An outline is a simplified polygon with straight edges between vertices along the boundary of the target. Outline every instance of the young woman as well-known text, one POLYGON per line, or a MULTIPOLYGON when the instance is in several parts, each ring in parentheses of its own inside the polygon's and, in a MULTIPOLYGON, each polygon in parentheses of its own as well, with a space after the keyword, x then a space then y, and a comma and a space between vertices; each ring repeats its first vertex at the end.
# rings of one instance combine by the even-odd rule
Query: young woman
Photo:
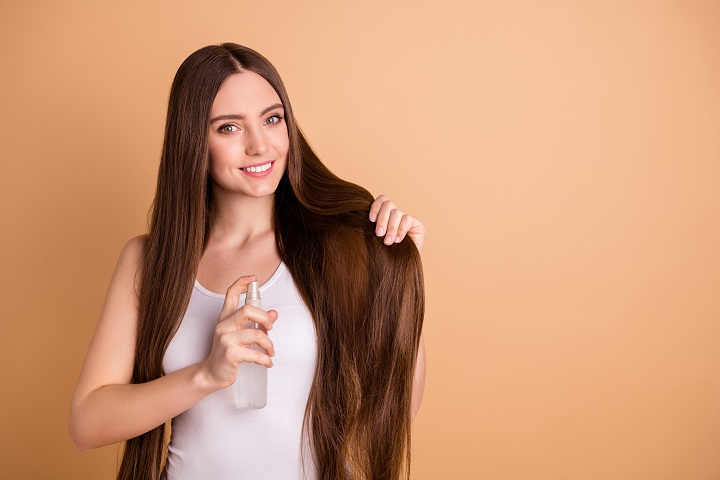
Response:
POLYGON ((171 89, 164 142, 149 233, 130 240, 121 253, 94 337, 89 347, 72 402, 69 425, 72 439, 82 451, 126 440, 118 479, 314 479, 396 479, 409 477, 411 423, 422 398, 425 370, 421 332, 424 309, 424 289, 419 253, 425 233, 423 225, 382 196, 374 199, 365 189, 334 176, 319 160, 296 125, 283 83, 273 66, 257 52, 237 44, 204 47, 188 57, 178 70, 171 89), (268 406, 255 410, 236 410, 231 386, 243 361, 268 367, 268 406), (243 304, 242 296, 252 280, 261 284, 262 309, 243 304), (170 443, 165 451, 165 423, 172 418, 170 443), (241 328, 248 322, 257 322, 261 329, 241 328))

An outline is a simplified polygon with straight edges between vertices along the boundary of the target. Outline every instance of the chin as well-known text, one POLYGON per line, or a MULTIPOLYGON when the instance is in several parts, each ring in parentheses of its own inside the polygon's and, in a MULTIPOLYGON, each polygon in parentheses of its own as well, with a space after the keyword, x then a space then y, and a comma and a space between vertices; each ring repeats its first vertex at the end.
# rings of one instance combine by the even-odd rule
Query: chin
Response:
POLYGON ((277 189, 278 185, 276 184, 271 188, 267 188, 269 186, 264 186, 266 188, 258 189, 254 191, 250 192, 246 192, 246 195, 251 196, 255 198, 262 198, 274 195, 277 189))

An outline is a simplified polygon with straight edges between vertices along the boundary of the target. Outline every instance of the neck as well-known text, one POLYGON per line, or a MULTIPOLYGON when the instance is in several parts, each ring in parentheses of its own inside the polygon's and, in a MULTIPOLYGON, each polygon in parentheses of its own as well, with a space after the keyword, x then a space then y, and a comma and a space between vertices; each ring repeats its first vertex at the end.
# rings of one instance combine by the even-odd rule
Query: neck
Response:
POLYGON ((210 228, 209 243, 221 244, 238 247, 245 245, 262 236, 274 231, 273 216, 274 195, 258 198, 236 195, 216 189, 213 193, 213 208, 215 213, 213 222, 210 228))

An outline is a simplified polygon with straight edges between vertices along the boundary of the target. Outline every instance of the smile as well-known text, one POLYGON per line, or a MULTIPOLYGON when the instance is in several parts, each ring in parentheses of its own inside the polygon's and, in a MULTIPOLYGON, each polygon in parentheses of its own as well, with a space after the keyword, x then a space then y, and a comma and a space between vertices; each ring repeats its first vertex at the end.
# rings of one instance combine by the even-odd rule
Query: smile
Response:
POLYGON ((241 170, 251 172, 263 172, 269 169, 271 166, 273 162, 267 162, 269 163, 259 166, 254 166, 243 168, 241 168, 241 170))
POLYGON ((269 175, 272 170, 273 165, 275 161, 271 161, 264 164, 257 165, 241 168, 240 169, 243 173, 249 176, 256 178, 260 178, 269 175))

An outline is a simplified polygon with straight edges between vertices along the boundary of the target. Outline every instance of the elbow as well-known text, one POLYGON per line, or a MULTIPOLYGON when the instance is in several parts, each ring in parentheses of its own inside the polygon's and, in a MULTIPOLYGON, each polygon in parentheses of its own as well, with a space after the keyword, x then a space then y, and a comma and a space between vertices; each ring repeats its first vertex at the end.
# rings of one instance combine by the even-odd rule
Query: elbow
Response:
POLYGON ((89 452, 97 448, 89 442, 88 439, 87 429, 83 427, 82 415, 74 405, 71 409, 68 420, 68 427, 70 438, 77 449, 83 452, 89 452))
POLYGON ((73 440, 74 443, 77 449, 82 452, 85 453, 91 452, 93 449, 93 448, 86 446, 77 442, 78 441, 73 440))
POLYGON ((70 437, 73 443, 77 449, 83 452, 90 452, 93 448, 86 443, 81 431, 77 424, 77 419, 71 414, 68 422, 68 426, 70 437))

